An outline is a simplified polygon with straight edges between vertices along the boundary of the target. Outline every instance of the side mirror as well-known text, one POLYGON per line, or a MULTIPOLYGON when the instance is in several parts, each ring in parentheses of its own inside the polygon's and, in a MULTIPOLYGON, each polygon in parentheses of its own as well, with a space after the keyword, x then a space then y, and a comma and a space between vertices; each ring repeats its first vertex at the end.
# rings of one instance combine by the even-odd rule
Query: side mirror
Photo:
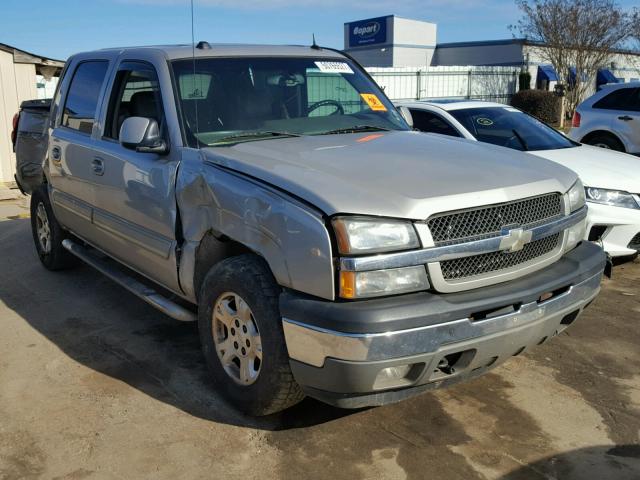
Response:
POLYGON ((399 106, 398 109, 399 112, 410 127, 413 128, 414 124, 412 115, 408 107, 403 106, 399 106))
POLYGON ((142 153, 150 153, 163 154, 168 152, 167 143, 162 139, 157 121, 153 119, 144 117, 129 117, 124 120, 121 126, 119 134, 119 139, 122 146, 142 153))

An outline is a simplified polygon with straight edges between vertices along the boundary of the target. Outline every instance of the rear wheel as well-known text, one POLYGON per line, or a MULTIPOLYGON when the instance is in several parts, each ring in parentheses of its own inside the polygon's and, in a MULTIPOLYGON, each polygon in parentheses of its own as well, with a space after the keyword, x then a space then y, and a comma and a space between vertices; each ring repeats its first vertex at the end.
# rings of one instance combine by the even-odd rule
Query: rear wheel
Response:
POLYGON ((54 215, 45 185, 32 193, 30 206, 32 233, 34 242, 38 256, 43 265, 48 269, 53 271, 65 269, 75 266, 77 262, 76 258, 65 249, 62 245, 62 241, 70 235, 60 226, 54 215))
POLYGON ((259 416, 271 414, 285 409, 300 401, 305 396, 291 374, 278 304, 279 288, 268 267, 262 259, 254 255, 242 255, 223 260, 213 267, 206 276, 200 291, 198 314, 200 340, 206 361, 220 392, 230 404, 244 413, 259 416))
POLYGON ((624 146, 618 139, 611 135, 603 133, 597 134, 585 140, 584 143, 602 148, 614 150, 624 152, 625 150, 624 146))

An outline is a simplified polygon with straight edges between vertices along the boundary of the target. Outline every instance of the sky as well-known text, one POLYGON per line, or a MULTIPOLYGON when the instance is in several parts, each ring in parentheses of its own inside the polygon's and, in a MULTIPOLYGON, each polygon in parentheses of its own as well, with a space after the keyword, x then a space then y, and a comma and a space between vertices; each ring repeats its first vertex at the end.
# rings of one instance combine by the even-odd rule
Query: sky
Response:
MULTIPOLYGON (((319 45, 343 49, 343 23, 351 21, 391 14, 438 23, 438 43, 511 38, 510 24, 515 24, 520 16, 513 0, 238 0, 195 0, 195 39, 212 42, 240 43, 310 44, 314 33, 319 45)), ((2 0, 2 13, 0 17, 0 42, 40 55, 63 60, 75 52, 110 47, 139 45, 191 43, 190 0, 2 0)), ((637 0, 624 0, 620 4, 630 6, 635 4, 637 0)))

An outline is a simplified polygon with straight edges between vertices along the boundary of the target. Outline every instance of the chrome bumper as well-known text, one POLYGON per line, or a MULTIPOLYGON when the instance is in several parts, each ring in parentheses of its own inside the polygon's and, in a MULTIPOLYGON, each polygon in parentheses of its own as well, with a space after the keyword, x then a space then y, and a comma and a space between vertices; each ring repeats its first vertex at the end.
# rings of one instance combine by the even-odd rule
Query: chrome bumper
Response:
POLYGON ((362 334, 353 334, 324 329, 302 323, 293 319, 283 318, 283 327, 290 359, 321 368, 327 358, 358 362, 374 362, 437 352, 454 344, 463 343, 472 347, 474 342, 482 343, 489 337, 499 336, 506 341, 506 337, 512 335, 516 337, 522 336, 524 330, 530 330, 535 327, 542 332, 552 330, 552 334, 565 329, 562 320, 569 314, 581 310, 596 297, 599 291, 602 274, 599 272, 586 280, 572 286, 566 291, 544 302, 532 302, 521 305, 519 309, 510 313, 476 321, 466 318, 439 324, 416 328, 382 333, 362 334))

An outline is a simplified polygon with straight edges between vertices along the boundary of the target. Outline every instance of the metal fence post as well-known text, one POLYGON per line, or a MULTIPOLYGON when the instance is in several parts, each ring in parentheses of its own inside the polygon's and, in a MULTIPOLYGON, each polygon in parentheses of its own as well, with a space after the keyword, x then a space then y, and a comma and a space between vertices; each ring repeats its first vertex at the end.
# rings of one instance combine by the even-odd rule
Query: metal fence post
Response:
POLYGON ((416 100, 420 100, 421 86, 421 74, 420 70, 417 70, 416 73, 416 100))
POLYGON ((468 84, 467 99, 469 99, 471 98, 472 88, 472 71, 470 70, 468 70, 468 84))

